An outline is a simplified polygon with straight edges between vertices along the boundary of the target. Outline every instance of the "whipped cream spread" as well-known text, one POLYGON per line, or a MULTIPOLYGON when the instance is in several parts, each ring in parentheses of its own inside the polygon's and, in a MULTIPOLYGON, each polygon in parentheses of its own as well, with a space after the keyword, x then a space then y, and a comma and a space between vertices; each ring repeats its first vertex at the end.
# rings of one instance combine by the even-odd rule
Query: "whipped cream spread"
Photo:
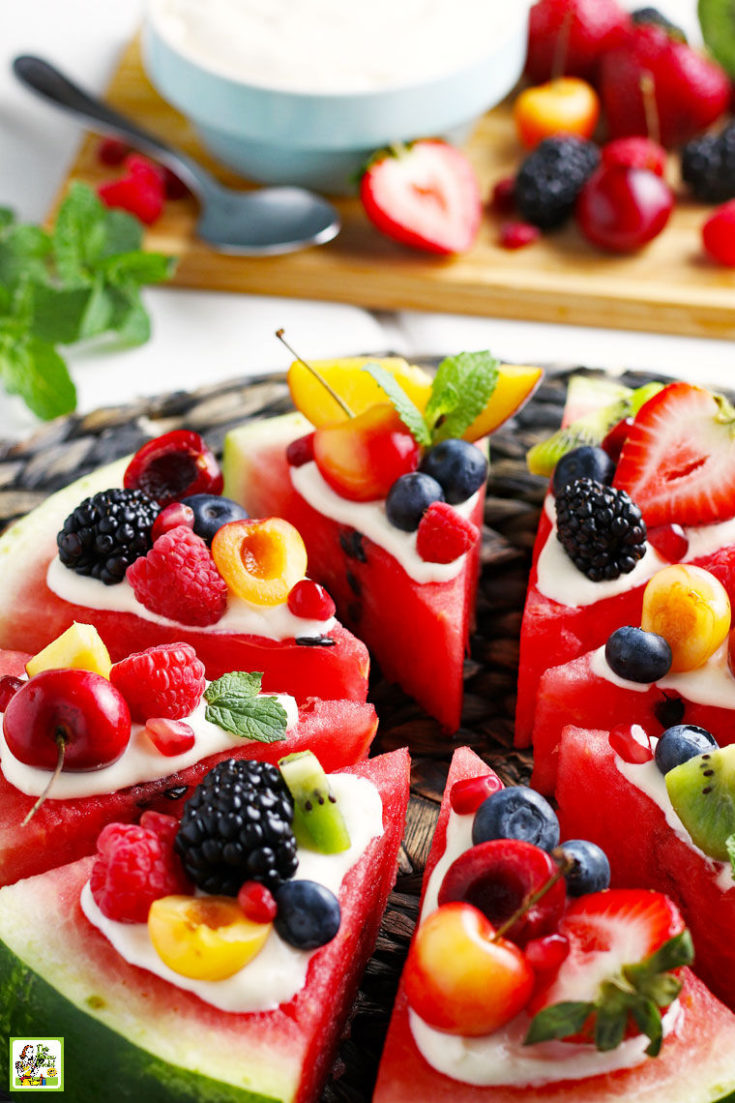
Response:
MULTIPOLYGON (((56 800, 71 799, 115 792, 133 785, 165 778, 197 763, 207 757, 227 750, 241 748, 248 741, 208 721, 205 716, 206 702, 203 697, 194 711, 182 719, 191 726, 195 734, 195 743, 189 751, 175 756, 166 756, 160 753, 147 736, 143 725, 133 723, 130 740, 121 757, 109 765, 98 770, 86 771, 62 771, 54 783, 51 798, 56 800)), ((49 771, 28 765, 17 759, 10 751, 0 727, 0 766, 5 779, 18 790, 29 796, 39 796, 47 786, 50 775, 49 771)), ((298 709, 294 698, 289 695, 264 694, 280 701, 287 714, 287 731, 295 727, 298 721, 298 709)))
MULTIPOLYGON (((229 1012, 247 1012, 270 1011, 293 998, 305 986, 310 959, 317 951, 299 950, 284 942, 273 928, 259 954, 233 977, 218 981, 196 980, 182 976, 165 965, 153 947, 146 924, 122 923, 105 917, 95 903, 88 882, 82 891, 81 906, 88 920, 103 933, 116 950, 128 963, 146 969, 181 989, 190 991, 209 1004, 229 1012)), ((351 841, 350 849, 338 854, 327 855, 299 847, 296 879, 318 881, 338 895, 344 878, 359 861, 372 840, 383 834, 382 803, 378 790, 370 780, 349 774, 329 774, 330 786, 341 806, 351 841)))
POLYGON ((611 669, 605 656, 605 645, 590 653, 590 669, 594 675, 622 688, 644 693, 653 685, 662 690, 673 690, 686 700, 699 704, 735 710, 735 680, 729 668, 727 640, 710 658, 707 662, 697 669, 668 674, 654 683, 641 683, 622 678, 611 669))

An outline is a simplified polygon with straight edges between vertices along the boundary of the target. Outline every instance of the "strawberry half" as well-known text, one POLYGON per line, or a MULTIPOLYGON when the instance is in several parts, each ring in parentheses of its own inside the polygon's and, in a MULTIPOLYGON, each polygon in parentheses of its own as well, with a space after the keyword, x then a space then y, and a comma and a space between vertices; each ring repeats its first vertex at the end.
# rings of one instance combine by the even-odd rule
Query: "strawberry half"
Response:
POLYGON ((697 386, 678 381, 666 387, 644 404, 636 417, 623 447, 614 480, 614 486, 625 489, 640 508, 648 526, 654 526, 673 522, 696 525, 722 521, 735 515, 735 411, 725 399, 697 386))
POLYGON ((471 247, 477 234, 482 216, 482 203, 478 181, 471 163, 460 150, 440 140, 426 139, 404 147, 392 148, 376 155, 369 164, 361 180, 360 195, 367 216, 381 232, 397 241, 415 248, 441 254, 463 253, 471 247))

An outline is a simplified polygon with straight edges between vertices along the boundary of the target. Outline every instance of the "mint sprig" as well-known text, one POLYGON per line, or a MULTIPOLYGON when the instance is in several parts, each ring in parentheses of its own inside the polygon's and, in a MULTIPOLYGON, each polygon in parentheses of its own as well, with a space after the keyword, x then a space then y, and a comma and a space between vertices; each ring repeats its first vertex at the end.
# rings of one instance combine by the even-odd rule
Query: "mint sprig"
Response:
POLYGON ((276 697, 260 695, 263 673, 231 672, 208 685, 204 695, 207 702, 205 717, 208 721, 240 737, 267 743, 285 740, 287 717, 285 709, 276 697))
POLYGON ((385 393, 396 410, 400 418, 409 430, 416 441, 423 446, 429 446, 431 442, 431 434, 422 414, 394 377, 380 365, 376 363, 367 363, 363 369, 371 375, 385 393))
POLYGON ((143 230, 139 221, 125 211, 107 209, 90 188, 74 182, 60 208, 53 231, 17 223, 11 210, 0 207, 0 380, 8 393, 20 395, 35 415, 46 420, 72 411, 76 405, 76 391, 66 364, 56 346, 70 344, 109 333, 125 344, 141 344, 150 336, 150 322, 139 294, 142 285, 166 280, 173 271, 174 259, 142 250, 143 230))

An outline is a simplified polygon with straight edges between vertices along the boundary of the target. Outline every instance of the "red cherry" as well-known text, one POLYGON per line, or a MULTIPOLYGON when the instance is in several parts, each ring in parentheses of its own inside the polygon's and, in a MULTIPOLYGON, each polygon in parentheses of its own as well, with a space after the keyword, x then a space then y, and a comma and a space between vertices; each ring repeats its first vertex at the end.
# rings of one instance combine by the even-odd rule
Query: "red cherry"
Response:
POLYGON ((505 223, 501 226, 498 239, 499 244, 505 249, 514 250, 522 248, 538 240, 541 235, 540 229, 530 223, 519 221, 505 223))
POLYGON ((15 757, 27 765, 53 771, 57 764, 59 739, 65 744, 63 770, 74 771, 95 770, 116 761, 126 748, 130 737, 130 714, 125 700, 108 679, 89 671, 76 669, 55 669, 41 672, 25 684, 11 699, 3 717, 3 730, 8 748, 15 757))
POLYGON ((17 691, 26 684, 25 680, 12 675, 3 675, 0 679, 0 712, 5 712, 10 701, 17 691))
POLYGON ((629 167, 648 169, 663 178, 666 166, 666 152, 662 146, 646 137, 635 135, 614 139, 601 148, 601 164, 607 166, 616 165, 625 165, 629 167))
POLYGON ((217 460, 200 435, 190 430, 175 430, 148 442, 139 449, 124 472, 124 487, 131 489, 141 489, 164 506, 188 496, 204 493, 215 495, 221 494, 223 487, 223 477, 217 460))
POLYGON ((272 893, 265 885, 254 881, 247 881, 242 886, 237 895, 237 901, 246 917, 255 923, 268 923, 273 921, 277 914, 277 905, 272 893))
POLYGON ((335 603, 325 588, 311 579, 301 579, 289 592, 287 602, 290 612, 297 617, 322 621, 327 620, 335 615, 336 609, 335 603))
POLYGON ((611 429, 602 441, 601 446, 605 452, 609 455, 613 462, 617 464, 623 447, 633 424, 633 418, 629 417, 621 420, 611 429))
POLYGON ((290 466, 300 467, 314 459, 314 431, 290 442, 287 447, 286 452, 286 457, 287 461, 290 466))
POLYGON ((164 756, 171 757, 187 752, 195 745, 195 732, 190 725, 184 721, 165 718, 150 718, 146 720, 145 729, 146 733, 158 751, 164 756))
POLYGON ((688 552, 689 542, 687 535, 681 525, 673 523, 656 526, 647 530, 647 540, 662 557, 671 563, 680 562, 688 552))
POLYGON ((708 255, 718 263, 730 267, 735 267, 735 200, 731 200, 718 208, 704 224, 702 230, 702 237, 704 248, 708 255))
POLYGON ((503 787, 500 779, 493 772, 482 776, 463 779, 455 783, 450 792, 451 807, 455 813, 462 815, 474 813, 485 799, 503 787))
POLYGON ((569 940, 564 934, 553 933, 543 937, 529 941, 525 948, 524 953, 527 961, 535 972, 545 974, 543 982, 548 982, 548 974, 557 972, 568 955, 570 950, 569 940))
POLYGON ((417 469, 420 457, 420 447, 398 416, 392 405, 378 404, 367 409, 353 418, 319 428, 314 432, 314 459, 323 478, 336 493, 351 501, 368 501, 385 498, 393 484, 401 476, 417 469))
POLYGON ((152 527, 152 538, 154 542, 165 533, 178 526, 183 525, 193 531, 195 520, 194 512, 191 507, 180 502, 172 502, 157 515, 152 527))
POLYGON ((641 764, 652 760, 654 756, 647 733, 639 724, 624 724, 616 727, 608 734, 609 743, 614 752, 624 761, 631 764, 641 764))
POLYGON ((661 177, 645 169, 633 168, 623 165, 600 167, 586 183, 577 201, 576 216, 581 230, 592 243, 606 250, 623 253, 635 251, 654 239, 665 227, 674 205, 674 194, 661 177))

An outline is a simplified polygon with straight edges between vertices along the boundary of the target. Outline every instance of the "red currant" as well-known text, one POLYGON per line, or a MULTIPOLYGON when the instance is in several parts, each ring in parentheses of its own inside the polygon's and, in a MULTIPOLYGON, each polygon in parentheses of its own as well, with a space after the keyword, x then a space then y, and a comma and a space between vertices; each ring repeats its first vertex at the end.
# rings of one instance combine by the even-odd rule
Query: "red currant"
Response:
POLYGON ((624 761, 631 764, 642 764, 653 759, 653 753, 648 735, 640 725, 634 724, 624 724, 613 729, 609 734, 609 743, 614 752, 624 761))
POLYGON ((454 783, 450 792, 450 798, 451 806, 454 812, 461 815, 474 813, 485 799, 502 788, 502 782, 493 772, 479 777, 467 778, 454 783))
POLYGON ((184 721, 165 718, 149 718, 146 722, 145 729, 146 733, 158 751, 164 756, 173 757, 189 751, 195 744, 195 733, 191 726, 184 721))
POLYGON ((688 552, 689 540, 683 528, 678 524, 673 523, 653 527, 648 529, 647 534, 648 541, 660 555, 670 563, 680 562, 688 552))
POLYGON ((497 181, 492 190, 490 204, 493 210, 500 214, 512 214, 515 210, 515 201, 514 197, 515 181, 514 176, 508 176, 497 181))
POLYGON ((510 250, 516 250, 531 244, 540 238, 541 232, 538 227, 526 222, 516 221, 504 223, 501 227, 498 239, 499 244, 504 248, 510 250))
POLYGON ((18 690, 25 684, 25 680, 12 675, 3 675, 0 679, 0 712, 4 712, 10 701, 18 690))
POLYGON ((237 895, 237 901, 246 917, 255 923, 268 923, 273 921, 277 914, 277 905, 272 893, 267 886, 255 881, 247 881, 242 886, 237 895))
POLYGON ((335 603, 325 588, 311 579, 302 579, 291 589, 288 595, 288 608, 293 615, 301 618, 321 621, 327 620, 335 615, 336 609, 335 603))
POLYGON ((314 459, 314 432, 298 438, 289 443, 286 450, 286 455, 287 461, 290 466, 300 467, 314 459))
POLYGON ((172 502, 157 515, 152 527, 152 538, 154 542, 165 533, 181 525, 193 530, 195 521, 194 511, 191 507, 180 502, 172 502))
MULTIPOLYGON (((535 972, 548 974, 557 972, 568 955, 570 948, 569 940, 564 934, 553 933, 544 937, 532 940, 526 945, 524 952, 527 962, 535 972)), ((549 977, 544 977, 545 982, 549 977)))

